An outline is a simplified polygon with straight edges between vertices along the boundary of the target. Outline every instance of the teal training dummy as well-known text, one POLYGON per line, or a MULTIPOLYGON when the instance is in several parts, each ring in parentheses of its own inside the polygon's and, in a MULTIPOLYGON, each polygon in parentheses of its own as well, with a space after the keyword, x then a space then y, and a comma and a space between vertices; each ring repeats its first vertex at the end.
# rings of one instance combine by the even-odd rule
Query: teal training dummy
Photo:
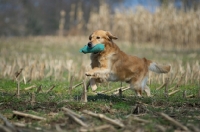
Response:
POLYGON ((80 52, 85 53, 83 54, 90 53, 97 53, 103 51, 105 47, 104 44, 96 44, 96 45, 92 47, 88 47, 88 45, 85 45, 82 49, 81 47, 80 52))

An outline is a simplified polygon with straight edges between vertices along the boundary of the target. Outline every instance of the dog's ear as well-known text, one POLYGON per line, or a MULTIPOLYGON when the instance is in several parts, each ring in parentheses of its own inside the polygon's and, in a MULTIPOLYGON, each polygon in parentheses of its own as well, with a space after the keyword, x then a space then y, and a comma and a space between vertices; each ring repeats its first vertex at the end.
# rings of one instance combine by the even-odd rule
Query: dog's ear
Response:
POLYGON ((108 31, 107 30, 106 34, 111 40, 114 39, 119 39, 117 37, 113 35, 108 31))

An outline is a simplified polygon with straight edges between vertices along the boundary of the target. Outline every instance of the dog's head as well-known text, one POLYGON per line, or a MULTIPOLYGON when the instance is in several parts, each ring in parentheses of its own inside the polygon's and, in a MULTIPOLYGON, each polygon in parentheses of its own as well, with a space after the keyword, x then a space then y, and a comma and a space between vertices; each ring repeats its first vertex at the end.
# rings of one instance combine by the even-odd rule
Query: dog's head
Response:
POLYGON ((94 32, 89 36, 89 40, 90 40, 88 43, 88 47, 92 47, 95 46, 95 45, 100 43, 105 44, 109 41, 112 42, 112 39, 117 39, 117 37, 116 37, 109 32, 107 31, 102 30, 98 30, 94 32))

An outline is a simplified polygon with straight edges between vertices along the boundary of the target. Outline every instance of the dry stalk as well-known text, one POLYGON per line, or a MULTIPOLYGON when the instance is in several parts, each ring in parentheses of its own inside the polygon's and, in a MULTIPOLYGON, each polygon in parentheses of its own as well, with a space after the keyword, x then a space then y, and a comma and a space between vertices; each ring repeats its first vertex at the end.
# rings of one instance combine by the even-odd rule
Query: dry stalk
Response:
POLYGON ((195 96, 193 95, 192 93, 191 95, 187 95, 186 98, 190 98, 195 96))
POLYGON ((77 117, 80 118, 82 118, 82 116, 71 110, 67 108, 63 107, 62 110, 66 111, 68 113, 72 114, 77 117))
POLYGON ((197 97, 200 98, 200 89, 199 89, 197 97))
POLYGON ((186 98, 187 94, 185 89, 183 92, 183 98, 186 98))
POLYGON ((21 127, 26 127, 27 125, 22 123, 16 122, 12 123, 14 126, 21 127))
POLYGON ((72 87, 74 79, 74 77, 72 75, 70 78, 69 90, 69 94, 71 94, 72 87))
POLYGON ((119 89, 118 94, 119 92, 119 96, 121 99, 122 95, 122 89, 119 89))
POLYGON ((177 84, 176 83, 176 87, 179 87, 180 86, 185 75, 186 74, 182 74, 177 84))
POLYGON ((182 129, 188 132, 190 131, 187 127, 183 125, 179 122, 170 117, 166 114, 164 113, 160 113, 160 114, 163 118, 167 120, 174 125, 181 128, 182 129))
MULTIPOLYGON (((134 115, 135 116, 130 115, 129 117, 135 121, 145 123, 152 123, 152 121, 145 120, 140 118, 139 117, 134 115)), ((165 132, 166 130, 166 128, 160 125, 156 125, 154 126, 160 130, 160 131, 165 132)))
POLYGON ((44 76, 45 64, 43 62, 40 66, 39 73, 39 77, 40 79, 44 78, 44 76))
POLYGON ((200 129, 192 124, 188 124, 188 127, 192 128, 194 132, 200 132, 200 129))
POLYGON ((177 87, 175 86, 172 87, 167 90, 171 91, 177 87))
POLYGON ((32 65, 31 67, 30 74, 30 81, 34 79, 34 74, 33 76, 34 68, 36 66, 32 65))
POLYGON ((96 132, 103 131, 105 129, 114 129, 113 126, 107 124, 105 125, 97 126, 96 128, 96 126, 91 128, 85 129, 87 128, 82 128, 81 127, 80 132, 96 132))
POLYGON ((87 114, 94 117, 99 118, 106 121, 107 122, 114 125, 122 128, 125 127, 124 124, 119 121, 109 118, 106 116, 102 114, 97 114, 90 111, 84 110, 83 113, 87 114))
POLYGON ((17 98, 20 98, 20 81, 17 81, 17 94, 16 92, 17 98))
POLYGON ((27 77, 23 76, 24 84, 27 84, 26 78, 27 77))
POLYGON ((169 78, 165 78, 165 84, 166 82, 165 89, 165 96, 168 97, 168 90, 169 78))
MULTIPOLYGON (((12 132, 12 130, 11 130, 5 126, 4 126, 0 124, 0 131, 3 132, 12 132)), ((16 132, 15 130, 14 132, 16 132)))
POLYGON ((161 131, 159 132, 166 132, 166 128, 165 127, 160 125, 156 125, 155 127, 161 131))
POLYGON ((134 116, 132 119, 139 122, 146 123, 150 123, 152 121, 145 120, 138 117, 134 116))
POLYGON ((173 84, 173 83, 176 78, 178 74, 178 70, 176 70, 176 72, 173 79, 172 78, 171 84, 173 84))
POLYGON ((199 72, 197 80, 198 84, 199 86, 200 84, 200 70, 199 72))
POLYGON ((36 85, 31 85, 33 86, 30 86, 24 89, 25 90, 29 90, 36 87, 36 85))
POLYGON ((156 90, 160 90, 161 88, 165 87, 166 83, 167 82, 163 83, 160 87, 156 88, 156 90))
POLYGON ((125 86, 123 87, 119 87, 119 88, 106 91, 100 92, 103 93, 107 93, 107 94, 112 92, 119 91, 119 89, 127 88, 125 86))
POLYGON ((67 115, 71 118, 76 122, 79 124, 84 127, 88 127, 88 125, 83 122, 83 121, 79 119, 74 115, 68 112, 67 115))
POLYGON ((83 87, 82 100, 83 102, 87 102, 87 91, 86 80, 84 80, 83 83, 83 87))
POLYGON ((31 105, 34 106, 36 101, 35 100, 35 94, 36 93, 32 92, 31 97, 31 105))
POLYGON ((180 89, 176 89, 178 90, 175 90, 169 93, 168 95, 170 96, 178 92, 179 90, 180 92, 180 89))
MULTIPOLYGON (((122 87, 124 88, 119 88, 119 90, 113 93, 114 95, 119 94, 120 94, 120 89, 121 91, 122 92, 127 90, 131 88, 129 87, 122 87)), ((122 93, 121 94, 120 98, 122 95, 122 93)))
POLYGON ((64 132, 64 130, 59 126, 61 125, 57 124, 55 126, 57 132, 64 132))
POLYGON ((18 73, 18 70, 15 74, 15 79, 17 80, 20 74, 22 73, 23 69, 22 67, 18 73))
POLYGON ((37 89, 36 93, 39 93, 42 89, 42 85, 40 85, 37 89))
POLYGON ((13 114, 16 115, 17 115, 30 118, 37 120, 45 120, 47 119, 39 116, 34 115, 21 112, 17 111, 13 111, 13 114))
POLYGON ((182 74, 182 75, 179 80, 177 84, 173 87, 169 88, 169 90, 172 90, 177 88, 180 87, 181 84, 185 74, 182 74))
POLYGON ((1 114, 0 113, 0 117, 3 121, 6 127, 7 127, 13 131, 11 132, 16 132, 17 131, 15 127, 8 121, 6 117, 5 117, 1 114))
POLYGON ((48 93, 54 89, 55 87, 55 85, 54 85, 45 92, 48 93))
POLYGON ((80 83, 73 86, 72 85, 72 89, 73 89, 83 84, 83 82, 80 83))

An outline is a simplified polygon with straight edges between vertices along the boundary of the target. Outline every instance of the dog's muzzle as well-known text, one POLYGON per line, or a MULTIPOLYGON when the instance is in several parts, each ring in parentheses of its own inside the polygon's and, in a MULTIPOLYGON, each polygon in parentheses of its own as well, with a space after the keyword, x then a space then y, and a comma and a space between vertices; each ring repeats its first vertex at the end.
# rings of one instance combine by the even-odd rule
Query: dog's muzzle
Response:
POLYGON ((91 48, 93 45, 90 41, 88 44, 88 48, 89 46, 91 48))

